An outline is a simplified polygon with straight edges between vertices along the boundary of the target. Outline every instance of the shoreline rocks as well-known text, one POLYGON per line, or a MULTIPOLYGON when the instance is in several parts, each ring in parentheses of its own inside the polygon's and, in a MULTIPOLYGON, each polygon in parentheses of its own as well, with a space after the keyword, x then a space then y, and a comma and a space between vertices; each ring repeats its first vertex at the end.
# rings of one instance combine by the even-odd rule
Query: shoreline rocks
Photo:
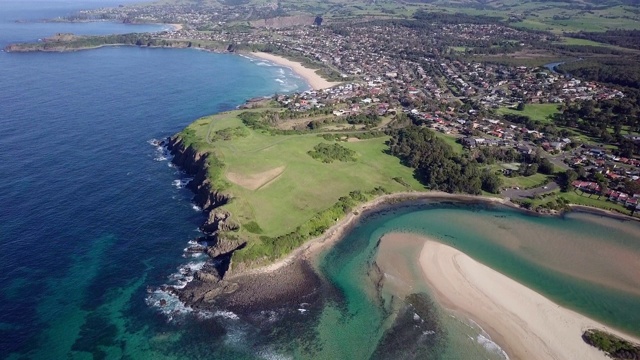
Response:
POLYGON ((194 272, 192 281, 187 284, 184 288, 171 290, 175 295, 188 306, 196 307, 200 304, 211 304, 218 296, 236 291, 239 287, 238 283, 224 280, 230 267, 231 256, 233 252, 244 247, 247 243, 240 240, 232 240, 221 236, 221 232, 236 230, 239 226, 231 221, 231 214, 225 211, 215 210, 228 203, 231 197, 212 188, 207 176, 208 169, 207 154, 197 151, 191 146, 187 146, 179 136, 174 136, 167 140, 167 148, 174 157, 172 161, 175 165, 190 175, 194 176, 187 186, 194 194, 193 202, 204 211, 207 218, 200 227, 205 236, 195 239, 198 244, 189 247, 185 250, 190 253, 201 252, 207 254, 210 259, 203 268, 194 272))

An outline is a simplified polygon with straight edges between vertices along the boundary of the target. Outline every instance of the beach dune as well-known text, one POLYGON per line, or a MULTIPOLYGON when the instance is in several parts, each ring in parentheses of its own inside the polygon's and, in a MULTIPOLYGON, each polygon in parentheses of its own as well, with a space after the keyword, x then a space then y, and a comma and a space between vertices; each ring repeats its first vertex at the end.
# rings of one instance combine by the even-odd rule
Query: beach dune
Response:
POLYGON ((301 77, 315 90, 325 89, 340 84, 339 82, 331 82, 325 79, 316 73, 316 70, 305 67, 300 63, 288 59, 284 57, 262 52, 252 52, 251 55, 274 63, 278 65, 290 68, 294 72, 301 77))
POLYGON ((604 353, 586 344, 581 338, 583 331, 590 328, 600 329, 617 335, 634 342, 639 340, 608 327, 573 311, 560 306, 532 290, 496 271, 474 260, 465 254, 453 248, 420 236, 408 234, 387 234, 382 241, 415 242, 420 241, 424 242, 419 259, 425 278, 437 301, 444 307, 458 316, 469 318, 482 326, 495 342, 503 348, 511 359, 525 359, 530 360, 541 359, 607 359, 604 353))

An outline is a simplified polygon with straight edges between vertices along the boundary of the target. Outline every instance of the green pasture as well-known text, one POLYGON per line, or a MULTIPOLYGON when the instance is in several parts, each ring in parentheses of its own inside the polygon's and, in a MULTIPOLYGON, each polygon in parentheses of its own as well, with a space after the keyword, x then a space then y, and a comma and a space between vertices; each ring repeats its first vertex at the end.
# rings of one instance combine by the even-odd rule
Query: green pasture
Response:
MULTIPOLYGON (((235 111, 207 117, 194 122, 185 131, 193 130, 196 147, 201 151, 212 152, 224 162, 223 177, 227 187, 224 192, 232 195, 233 200, 223 208, 233 214, 233 219, 242 225, 255 221, 263 231, 258 235, 275 236, 289 233, 319 212, 336 203, 340 197, 348 195, 350 191, 360 190, 364 192, 380 186, 391 192, 395 192, 424 189, 414 178, 412 170, 400 164, 399 159, 385 153, 387 137, 351 142, 341 142, 341 145, 357 152, 356 162, 343 162, 323 163, 312 158, 307 152, 320 142, 328 142, 315 134, 289 135, 271 135, 248 129, 248 136, 225 141, 206 142, 207 135, 222 129, 244 126, 236 116, 239 112, 235 111), (230 173, 246 178, 278 168, 284 168, 281 174, 253 190, 230 181, 228 177, 230 173), (401 177, 408 187, 392 179, 401 177)), ((241 229, 242 238, 256 238, 257 234, 241 229)))
POLYGON ((497 109, 498 114, 504 115, 505 114, 511 114, 527 116, 533 120, 538 121, 544 123, 552 123, 551 116, 559 112, 558 109, 559 104, 526 104, 524 110, 521 111, 511 108, 504 107, 497 109))
POLYGON ((462 144, 458 143, 456 137, 439 132, 435 132, 436 137, 440 138, 441 139, 450 146, 451 146, 454 151, 458 154, 462 154, 463 152, 463 148, 462 144))
POLYGON ((547 180, 547 175, 538 173, 527 177, 524 176, 510 177, 503 176, 503 188, 518 187, 521 189, 526 189, 535 187, 543 184, 547 180))

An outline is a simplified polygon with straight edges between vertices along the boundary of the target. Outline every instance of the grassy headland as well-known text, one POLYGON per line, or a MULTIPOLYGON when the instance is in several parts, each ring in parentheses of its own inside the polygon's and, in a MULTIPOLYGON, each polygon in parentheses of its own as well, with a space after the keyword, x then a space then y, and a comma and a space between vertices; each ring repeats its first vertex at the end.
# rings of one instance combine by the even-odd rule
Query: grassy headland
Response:
POLYGON ((350 161, 321 161, 309 154, 321 144, 333 145, 338 143, 326 139, 316 132, 294 132, 278 134, 267 130, 257 130, 244 124, 239 116, 243 111, 232 111, 199 119, 177 135, 186 146, 190 146, 199 153, 208 153, 209 169, 208 177, 215 189, 231 197, 231 201, 216 210, 232 214, 231 220, 239 226, 238 230, 219 235, 247 241, 247 246, 234 254, 234 260, 263 262, 276 260, 302 244, 307 239, 320 235, 357 205, 385 192, 405 192, 425 188, 414 178, 412 169, 401 164, 399 159, 385 152, 387 136, 355 141, 342 141, 336 148, 350 150, 350 161), (231 134, 223 138, 219 134, 231 134))

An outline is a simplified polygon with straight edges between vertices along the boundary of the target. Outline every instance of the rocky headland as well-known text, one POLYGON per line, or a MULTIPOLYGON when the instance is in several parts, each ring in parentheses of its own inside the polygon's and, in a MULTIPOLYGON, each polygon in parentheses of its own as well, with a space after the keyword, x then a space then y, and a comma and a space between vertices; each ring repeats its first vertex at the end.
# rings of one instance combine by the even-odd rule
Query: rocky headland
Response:
POLYGON ((186 185, 194 194, 193 201, 205 213, 205 220, 200 228, 203 235, 196 239, 197 244, 187 248, 186 252, 201 252, 207 254, 210 259, 204 267, 191 274, 194 279, 181 289, 168 287, 165 289, 176 295, 179 299, 192 308, 206 309, 215 306, 238 312, 279 306, 291 302, 308 302, 318 291, 322 283, 307 260, 299 258, 286 264, 276 272, 250 272, 251 264, 240 264, 231 267, 232 254, 245 246, 246 242, 231 235, 239 226, 233 221, 230 213, 219 208, 232 200, 232 195, 221 192, 214 188, 207 176, 209 170, 208 153, 200 152, 192 146, 187 145, 178 135, 168 139, 165 144, 174 157, 172 162, 194 178, 186 185))

